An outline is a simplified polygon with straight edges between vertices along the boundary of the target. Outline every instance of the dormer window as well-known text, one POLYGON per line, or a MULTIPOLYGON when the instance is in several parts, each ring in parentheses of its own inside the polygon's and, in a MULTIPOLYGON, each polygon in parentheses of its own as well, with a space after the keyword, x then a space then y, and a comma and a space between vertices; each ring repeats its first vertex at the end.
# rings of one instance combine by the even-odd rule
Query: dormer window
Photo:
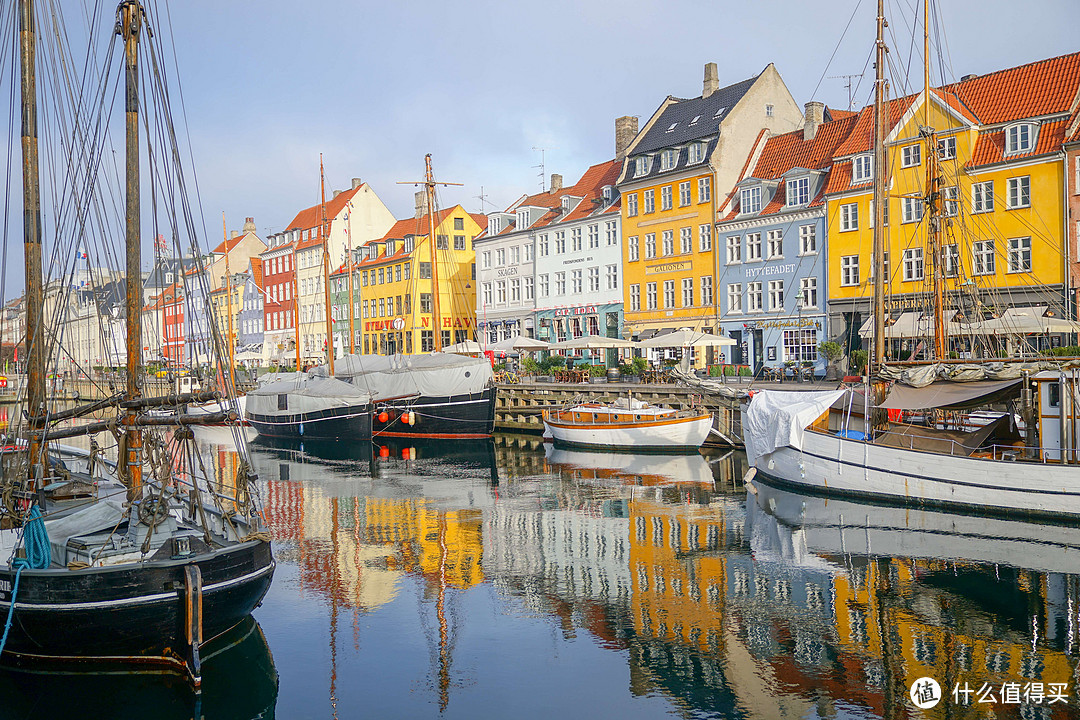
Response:
POLYGON ((872 155, 868 154, 864 154, 854 158, 852 166, 852 176, 853 182, 863 182, 872 180, 873 169, 872 160, 872 155))
POLYGON ((387 240, 386 245, 386 255, 389 256, 394 254, 396 250, 396 240, 387 240))
POLYGON ((661 155, 661 163, 660 167, 661 171, 665 171, 673 169, 676 165, 678 154, 676 149, 665 149, 661 155))
POLYGON ((787 206, 799 206, 809 204, 810 180, 808 176, 788 180, 786 184, 787 202, 787 206))
POLYGON ((568 196, 564 196, 561 200, 561 207, 564 212, 568 212, 571 208, 571 198, 568 196))
POLYGON ((635 159, 635 166, 634 177, 640 177, 649 173, 651 165, 651 157, 647 156, 642 156, 635 159))
POLYGON ((165 272, 165 281, 166 285, 170 285, 174 283, 174 273, 170 272, 165 272))
POLYGON ((690 144, 688 148, 688 159, 687 163, 690 165, 696 164, 702 162, 704 159, 706 143, 702 142, 696 142, 690 144))
POLYGON ((602 196, 605 203, 610 203, 612 199, 613 195, 613 190, 611 186, 604 186, 602 189, 602 196))
POLYGON ((1009 127, 1006 131, 1006 154, 1028 152, 1033 148, 1034 142, 1034 126, 1030 123, 1021 123, 1009 127))
POLYGON ((527 209, 517 210, 517 229, 520 230, 527 228, 529 225, 529 212, 527 209))
POLYGON ((414 248, 414 236, 407 236, 403 242, 403 249, 405 253, 411 253, 414 248))
POLYGON ((761 209, 761 189, 759 185, 754 187, 744 188, 740 194, 740 214, 758 213, 761 209))
POLYGON ((488 229, 489 235, 495 235, 501 232, 501 219, 497 216, 493 216, 489 218, 489 225, 488 229))

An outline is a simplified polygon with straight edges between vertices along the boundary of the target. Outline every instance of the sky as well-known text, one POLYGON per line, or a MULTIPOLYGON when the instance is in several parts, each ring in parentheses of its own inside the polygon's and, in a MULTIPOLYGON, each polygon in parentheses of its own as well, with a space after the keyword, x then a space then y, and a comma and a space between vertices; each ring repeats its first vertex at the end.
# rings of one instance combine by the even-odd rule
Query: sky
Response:
MULTIPOLYGON (((440 191, 440 205, 460 204, 473 212, 505 209, 521 195, 541 190, 540 158, 547 176, 559 172, 569 186, 591 165, 614 157, 614 118, 636 114, 643 125, 666 96, 699 97, 704 64, 717 62, 721 87, 754 76, 773 62, 799 106, 814 98, 833 107, 848 107, 847 75, 853 75, 853 103, 858 108, 871 101, 876 3, 871 0, 824 1, 777 0, 767 3, 683 0, 643 0, 525 3, 508 0, 371 2, 271 0, 185 0, 164 5, 169 27, 156 29, 173 40, 182 84, 184 119, 194 161, 204 225, 214 239, 224 213, 229 229, 240 229, 246 216, 254 217, 259 236, 284 229, 299 210, 319 202, 319 154, 323 155, 328 190, 346 188, 353 176, 366 180, 397 218, 412 216, 414 187, 397 183, 422 179, 425 153, 432 153, 436 180, 463 183, 440 191)), ((941 56, 933 51, 935 84, 971 73, 980 74, 1077 50, 1080 4, 1074 0, 982 0, 978 4, 950 0, 934 13, 940 17, 941 56)), ((921 87, 921 28, 913 41, 913 0, 886 1, 893 94, 921 87), (912 83, 898 78, 911 67, 912 83)))

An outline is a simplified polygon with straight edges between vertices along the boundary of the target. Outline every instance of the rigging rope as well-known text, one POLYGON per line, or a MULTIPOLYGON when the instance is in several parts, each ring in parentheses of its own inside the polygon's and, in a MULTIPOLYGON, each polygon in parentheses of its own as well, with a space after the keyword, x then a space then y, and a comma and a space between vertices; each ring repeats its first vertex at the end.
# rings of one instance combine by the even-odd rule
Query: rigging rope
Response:
POLYGON ((27 557, 21 558, 15 558, 12 562, 12 566, 17 568, 10 601, 8 614, 0 644, 0 655, 5 648, 13 618, 17 595, 22 572, 24 568, 39 569, 44 569, 49 567, 51 563, 51 550, 47 532, 41 512, 38 506, 34 505, 27 514, 28 519, 23 529, 23 539, 27 557))

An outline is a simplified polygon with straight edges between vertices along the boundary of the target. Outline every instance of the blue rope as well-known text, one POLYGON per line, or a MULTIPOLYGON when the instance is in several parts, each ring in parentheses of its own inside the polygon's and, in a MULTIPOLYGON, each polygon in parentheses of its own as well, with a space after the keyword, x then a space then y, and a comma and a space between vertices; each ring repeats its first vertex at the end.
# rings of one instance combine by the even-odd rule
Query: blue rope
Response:
POLYGON ((49 568, 51 561, 51 549, 43 517, 38 506, 34 505, 30 510, 23 528, 23 536, 26 558, 15 558, 12 562, 12 566, 17 568, 15 579, 12 591, 8 614, 0 644, 0 654, 2 654, 6 644, 12 623, 21 574, 24 568, 41 569, 49 568))

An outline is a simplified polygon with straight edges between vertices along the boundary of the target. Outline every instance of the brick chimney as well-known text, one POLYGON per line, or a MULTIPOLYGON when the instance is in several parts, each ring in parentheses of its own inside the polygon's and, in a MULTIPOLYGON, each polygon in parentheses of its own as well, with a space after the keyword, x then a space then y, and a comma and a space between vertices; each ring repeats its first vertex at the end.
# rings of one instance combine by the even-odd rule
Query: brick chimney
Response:
POLYGON ((812 140, 816 135, 818 128, 824 121, 824 115, 825 107, 824 103, 815 101, 810 101, 805 104, 803 135, 806 141, 812 140))
POLYGON ((362 182, 361 178, 355 177, 351 179, 351 189, 355 189, 361 186, 362 182))
POLYGON ((561 174, 551 173, 550 188, 549 192, 554 193, 560 191, 563 187, 563 178, 561 174))
POLYGON ((704 67, 703 98, 707 98, 719 89, 718 74, 717 64, 713 62, 709 62, 704 67))
POLYGON ((256 233, 256 226, 253 217, 246 217, 245 222, 243 226, 243 234, 252 233, 252 234, 256 233))
POLYGON ((418 191, 414 193, 415 209, 415 218, 422 218, 428 214, 428 209, 427 190, 422 191, 418 191))
POLYGON ((240 235, 239 231, 233 230, 231 231, 230 232, 230 239, 234 239, 238 237, 240 235))
POLYGON ((620 160, 624 159, 628 148, 638 133, 639 126, 637 116, 624 116, 615 119, 615 159, 620 160))

